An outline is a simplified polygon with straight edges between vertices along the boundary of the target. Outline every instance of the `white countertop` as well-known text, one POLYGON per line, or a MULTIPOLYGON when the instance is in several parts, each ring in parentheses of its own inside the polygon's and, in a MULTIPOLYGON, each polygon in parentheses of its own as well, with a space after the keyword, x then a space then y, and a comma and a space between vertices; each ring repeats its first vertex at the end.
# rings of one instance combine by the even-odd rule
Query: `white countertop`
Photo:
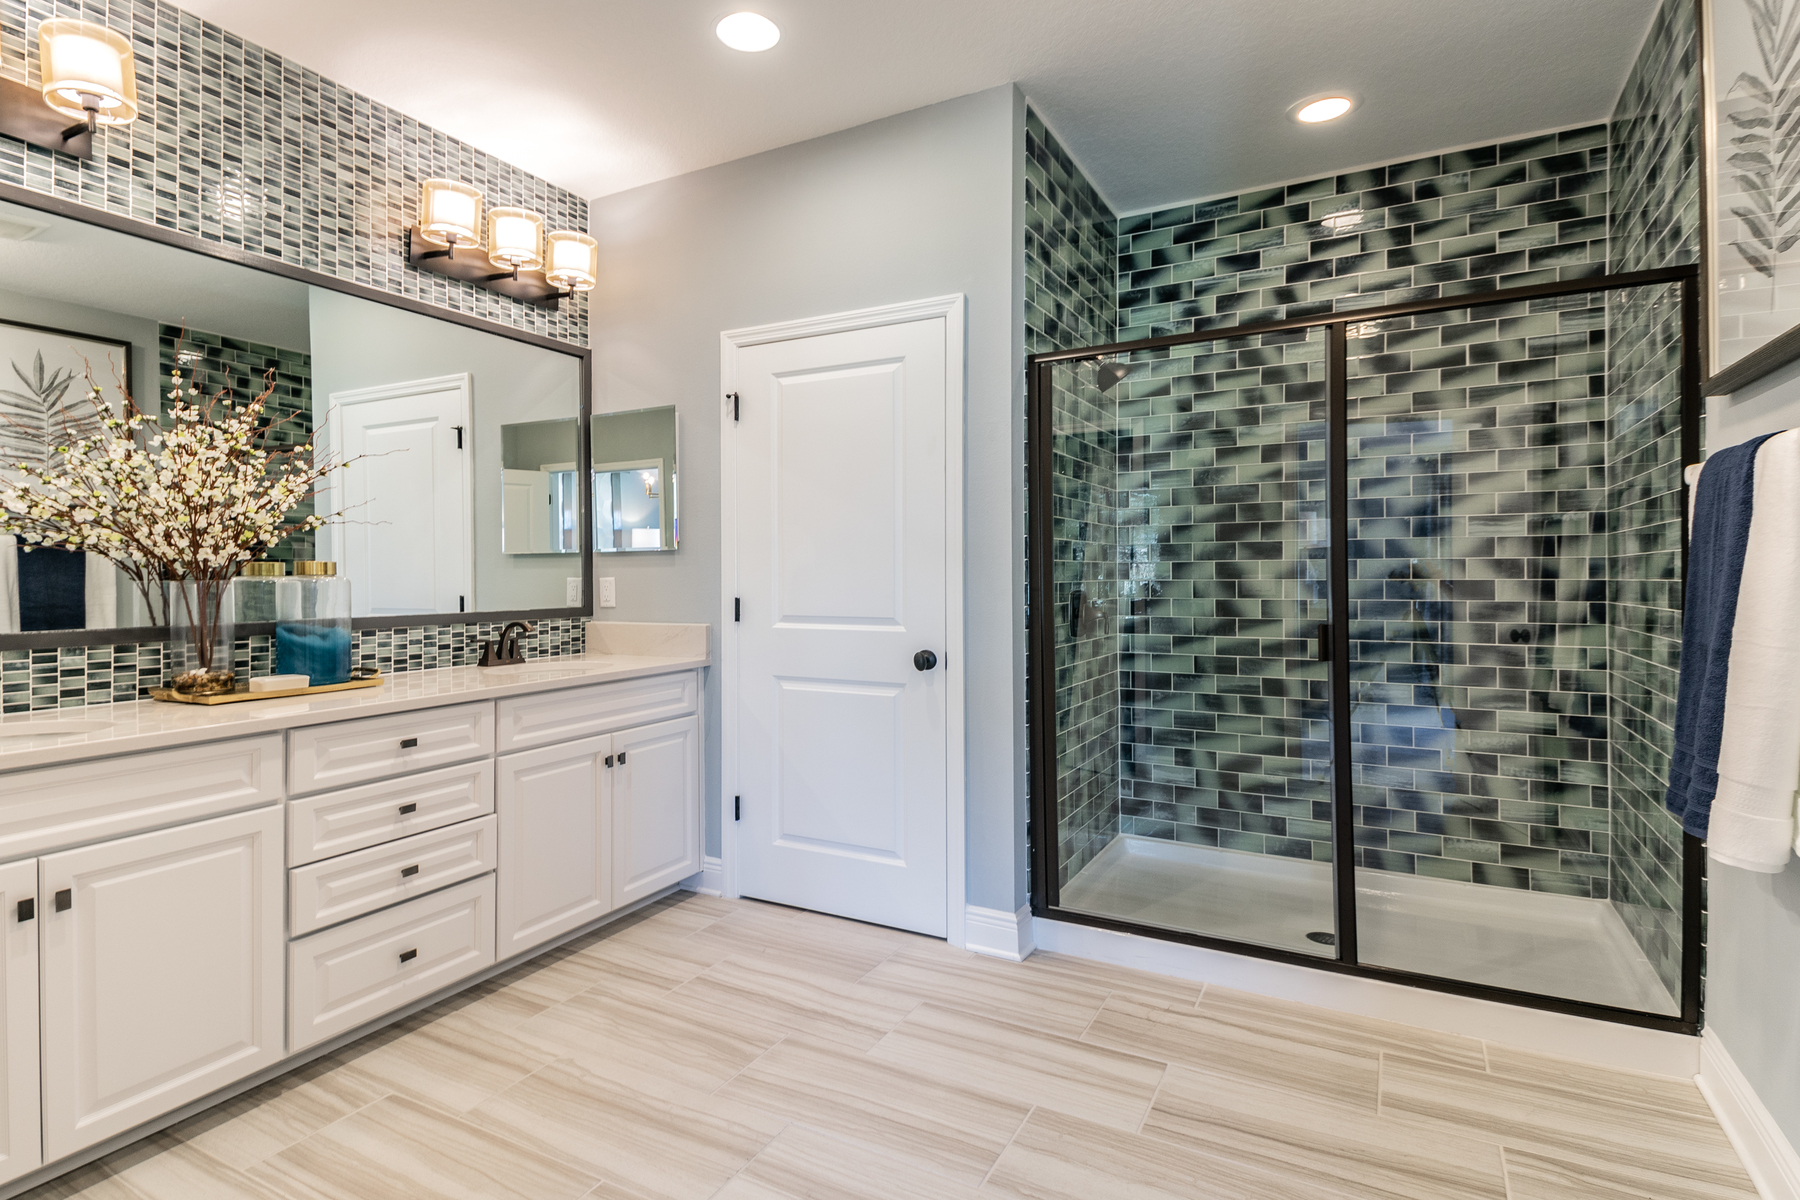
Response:
POLYGON ((363 717, 378 716, 466 702, 487 701, 563 688, 672 673, 709 665, 710 657, 585 654, 534 659, 517 666, 490 668, 471 666, 403 672, 387 676, 383 686, 308 697, 288 697, 212 706, 143 701, 51 710, 0 718, 0 772, 272 732, 363 717))

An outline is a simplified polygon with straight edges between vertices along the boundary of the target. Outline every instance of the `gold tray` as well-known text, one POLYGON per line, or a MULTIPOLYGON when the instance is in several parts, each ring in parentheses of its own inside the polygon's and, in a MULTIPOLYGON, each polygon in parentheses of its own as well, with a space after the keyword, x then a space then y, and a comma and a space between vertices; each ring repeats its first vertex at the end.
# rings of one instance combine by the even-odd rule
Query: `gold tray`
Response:
POLYGON ((357 679, 338 684, 311 686, 307 688, 252 692, 246 687, 229 692, 206 695, 193 695, 178 693, 171 689, 155 688, 149 690, 150 698, 158 701, 209 706, 260 700, 321 694, 380 686, 386 678, 378 674, 369 678, 357 679))

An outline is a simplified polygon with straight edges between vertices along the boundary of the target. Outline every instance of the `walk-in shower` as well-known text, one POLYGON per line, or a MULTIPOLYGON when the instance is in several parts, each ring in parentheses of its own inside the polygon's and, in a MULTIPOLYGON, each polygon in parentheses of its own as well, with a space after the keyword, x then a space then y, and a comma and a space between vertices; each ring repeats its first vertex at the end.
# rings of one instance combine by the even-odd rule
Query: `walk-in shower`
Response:
POLYGON ((1680 268, 1376 307, 1034 356, 1029 419, 1034 912, 1071 920, 1496 998, 1690 1031, 1698 1022, 1700 855, 1660 804, 1672 734, 1682 566, 1682 465, 1699 458, 1696 272, 1680 268))

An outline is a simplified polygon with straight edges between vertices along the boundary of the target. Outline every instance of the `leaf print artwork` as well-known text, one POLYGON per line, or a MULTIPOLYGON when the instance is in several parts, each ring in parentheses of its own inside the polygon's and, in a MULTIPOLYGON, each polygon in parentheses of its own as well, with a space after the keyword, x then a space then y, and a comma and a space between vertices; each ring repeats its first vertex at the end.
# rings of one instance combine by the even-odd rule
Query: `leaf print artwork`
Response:
POLYGON ((43 356, 39 350, 29 372, 15 360, 10 367, 23 389, 0 388, 0 453, 8 457, 48 462, 63 425, 66 397, 77 378, 69 368, 46 369, 43 356))
MULTIPOLYGON (((1800 9, 1787 0, 1744 0, 1762 71, 1741 71, 1727 90, 1726 97, 1743 97, 1747 102, 1722 113, 1731 126, 1725 159, 1744 203, 1731 205, 1729 211, 1741 224, 1742 236, 1729 243, 1748 266, 1774 283, 1782 255, 1800 243, 1800 9)), ((1776 293, 1770 289, 1770 307, 1775 307, 1776 293)))

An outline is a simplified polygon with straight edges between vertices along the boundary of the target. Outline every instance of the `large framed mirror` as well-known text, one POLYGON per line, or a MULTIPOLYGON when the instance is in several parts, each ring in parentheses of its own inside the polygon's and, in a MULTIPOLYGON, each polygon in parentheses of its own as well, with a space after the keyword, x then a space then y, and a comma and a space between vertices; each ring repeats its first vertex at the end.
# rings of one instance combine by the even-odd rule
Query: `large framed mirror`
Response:
MULTIPOLYGON (((358 628, 587 616, 593 550, 594 490, 573 483, 590 475, 591 357, 589 350, 0 184, 0 465, 42 453, 60 414, 86 404, 88 373, 121 408, 126 391, 146 413, 158 413, 174 371, 206 397, 222 391, 241 402, 270 388, 269 410, 286 418, 275 438, 285 446, 311 442, 349 464, 310 504, 342 518, 276 547, 272 558, 331 560, 348 579, 358 628), (556 546, 547 520, 538 544, 522 546, 503 518, 515 462, 565 474, 556 546), (520 431, 559 429, 554 456, 520 431)), ((0 534, 0 649, 166 639, 166 616, 140 588, 98 556, 21 547, 0 534)))

